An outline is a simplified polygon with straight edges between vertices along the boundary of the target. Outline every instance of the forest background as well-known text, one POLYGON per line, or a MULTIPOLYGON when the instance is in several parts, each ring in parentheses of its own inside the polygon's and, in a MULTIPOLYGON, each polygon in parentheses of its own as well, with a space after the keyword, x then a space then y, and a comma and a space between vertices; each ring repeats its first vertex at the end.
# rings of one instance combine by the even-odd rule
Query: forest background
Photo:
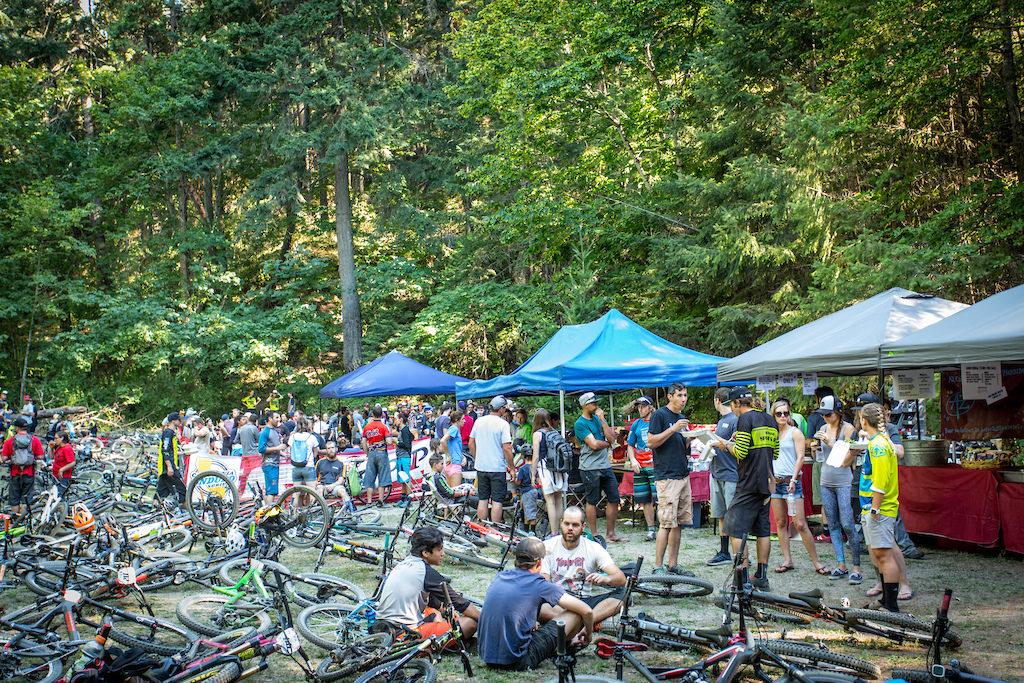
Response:
POLYGON ((1024 142, 1019 95, 1024 47, 1024 9, 1011 0, 704 0, 422 0, 7 0, 0 18, 0 386, 62 403, 119 404, 127 416, 155 415, 174 407, 234 405, 249 390, 288 385, 309 401, 329 379, 394 347, 427 364, 470 378, 514 370, 562 324, 585 322, 614 307, 672 342, 728 357, 803 323, 896 285, 969 303, 1024 281, 1024 142))

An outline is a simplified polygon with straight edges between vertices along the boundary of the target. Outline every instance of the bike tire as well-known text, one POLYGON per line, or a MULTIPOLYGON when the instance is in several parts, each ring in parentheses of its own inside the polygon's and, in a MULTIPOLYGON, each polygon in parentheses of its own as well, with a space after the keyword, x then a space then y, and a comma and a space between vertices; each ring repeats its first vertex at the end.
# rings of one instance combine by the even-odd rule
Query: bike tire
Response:
MULTIPOLYGON (((933 643, 931 623, 925 622, 909 615, 900 613, 892 613, 881 610, 852 609, 845 612, 846 619, 852 629, 863 632, 867 629, 871 629, 884 632, 886 638, 900 642, 916 642, 922 645, 929 645, 933 643)), ((962 637, 957 633, 951 630, 946 632, 941 644, 943 648, 956 649, 962 644, 962 637)))
MULTIPOLYGON (((759 644, 783 659, 794 664, 801 669, 823 670, 835 673, 854 675, 873 680, 881 678, 881 671, 877 664, 848 655, 832 652, 812 645, 784 640, 759 641, 759 644)), ((770 659, 762 658, 761 665, 769 667, 777 666, 770 659)))
POLYGON ((126 461, 136 458, 142 452, 142 445, 125 438, 119 438, 110 444, 110 450, 113 455, 126 461))
POLYGON ((279 501, 282 513, 279 517, 287 528, 281 537, 288 545, 298 548, 309 548, 319 545, 330 530, 332 517, 331 509, 317 491, 305 486, 292 486, 281 495, 279 501), (305 506, 297 505, 300 495, 309 496, 311 502, 305 506))
POLYGON ((642 575, 638 577, 635 590, 641 593, 652 596, 673 598, 692 597, 707 595, 713 592, 715 586, 709 581, 695 577, 661 574, 657 575, 642 575))
POLYGON ((476 546, 459 544, 449 540, 444 542, 444 550, 445 554, 465 563, 476 565, 491 569, 500 569, 501 565, 500 561, 480 554, 476 546))
POLYGON ((325 683, 331 683, 335 681, 372 667, 391 650, 393 639, 390 634, 382 632, 361 637, 332 652, 330 656, 320 663, 316 670, 317 679, 325 683))
POLYGON ((140 648, 147 652, 165 656, 172 656, 186 651, 191 647, 196 636, 187 629, 172 622, 152 617, 137 617, 133 619, 114 617, 110 638, 124 646, 140 648))
POLYGON ((216 636, 226 631, 241 628, 250 628, 253 634, 262 633, 271 627, 271 619, 261 606, 241 601, 236 602, 229 608, 225 607, 229 597, 218 594, 200 594, 182 598, 177 604, 175 609, 178 620, 189 629, 202 635, 216 636))
MULTIPOLYGON (((826 671, 807 670, 800 673, 813 683, 856 683, 861 680, 860 677, 826 671)), ((792 676, 787 673, 783 677, 776 679, 775 683, 803 683, 797 678, 792 676)), ((898 678, 897 677, 894 670, 894 678, 898 678)))
POLYGON ((366 617, 348 617, 357 605, 341 603, 326 603, 318 605, 312 605, 302 610, 295 620, 295 627, 306 640, 326 650, 331 651, 343 646, 354 639, 366 635, 369 625, 366 617))
POLYGON ((239 507, 239 494, 233 482, 224 473, 210 470, 194 474, 186 491, 185 506, 193 522, 197 527, 209 531, 228 528, 238 515, 239 507), (223 513, 218 521, 212 514, 208 500, 213 500, 213 497, 219 498, 223 505, 223 513), (223 494, 219 493, 223 489, 223 494))
POLYGON ((351 602, 358 603, 364 601, 367 597, 364 591, 355 584, 332 575, 320 573, 301 573, 293 577, 292 582, 293 590, 291 597, 303 607, 330 602, 351 602))
POLYGON ((16 651, 9 651, 0 654, 0 680, 16 683, 55 683, 62 679, 64 668, 64 661, 58 658, 47 660, 41 659, 34 655, 24 656, 16 651))
POLYGON ((242 668, 240 662, 230 661, 212 670, 208 670, 180 680, 178 683, 231 683, 239 679, 242 673, 242 668))
POLYGON ((148 551, 163 551, 176 552, 185 548, 192 542, 192 533, 186 528, 176 528, 174 529, 166 529, 156 534, 152 535, 140 540, 140 544, 148 551))
POLYGON ((436 670, 430 662, 422 659, 411 659, 400 665, 393 663, 387 663, 374 668, 357 678, 355 683, 434 683, 437 677, 436 670))
MULTIPOLYGON (((576 675, 573 680, 577 683, 623 683, 619 679, 598 675, 576 675)), ((558 676, 546 680, 542 683, 561 683, 558 676)))
POLYGON ((133 562, 137 575, 145 573, 147 577, 145 582, 141 586, 146 592, 162 589, 174 584, 174 579, 179 572, 189 576, 198 570, 198 565, 186 555, 170 551, 151 551, 144 557, 136 558, 133 562), (172 563, 153 574, 153 568, 167 560, 172 563))
MULTIPOLYGON (((798 625, 806 625, 812 623, 813 618, 797 609, 786 606, 780 605, 768 600, 760 599, 755 596, 753 599, 752 610, 746 614, 747 617, 759 622, 771 622, 798 625)), ((739 614, 739 605, 737 601, 732 602, 732 613, 739 614)), ((730 596, 723 596, 722 601, 723 608, 730 596)))
POLYGON ((352 512, 348 512, 341 514, 336 514, 333 524, 338 526, 349 527, 356 525, 368 525, 378 523, 382 516, 382 511, 375 509, 364 509, 352 512))
MULTIPOLYGON (((233 586, 238 582, 249 568, 249 559, 244 556, 225 561, 220 567, 217 574, 220 581, 227 586, 233 586)), ((289 580, 291 576, 291 571, 283 564, 270 560, 260 560, 263 564, 265 569, 264 576, 264 582, 266 583, 270 580, 268 576, 275 569, 282 573, 285 579, 289 580)))

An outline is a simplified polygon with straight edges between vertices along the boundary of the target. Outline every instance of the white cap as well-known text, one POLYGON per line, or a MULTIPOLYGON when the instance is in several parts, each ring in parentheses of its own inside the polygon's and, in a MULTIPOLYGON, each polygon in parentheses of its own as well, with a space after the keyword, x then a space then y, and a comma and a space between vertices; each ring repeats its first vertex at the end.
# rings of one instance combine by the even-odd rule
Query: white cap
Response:
POLYGON ((586 392, 579 397, 579 403, 581 407, 585 406, 591 403, 598 403, 598 398, 594 392, 586 392))

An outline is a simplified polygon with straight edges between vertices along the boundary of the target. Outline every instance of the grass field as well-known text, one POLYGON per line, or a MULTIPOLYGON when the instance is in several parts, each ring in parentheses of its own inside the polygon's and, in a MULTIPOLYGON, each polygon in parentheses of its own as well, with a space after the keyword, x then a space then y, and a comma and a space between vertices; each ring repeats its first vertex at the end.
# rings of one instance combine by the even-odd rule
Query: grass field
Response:
MULTIPOLYGON (((1019 559, 940 549, 922 545, 926 558, 908 562, 909 575, 916 594, 912 601, 901 603, 902 610, 927 621, 933 618, 944 588, 953 587, 955 600, 951 609, 952 626, 965 639, 962 649, 948 654, 970 665, 976 673, 1011 681, 1024 679, 1024 567, 1019 559)), ((830 649, 877 662, 886 676, 893 667, 924 668, 924 650, 847 633, 817 620, 811 625, 788 631, 785 637, 823 643, 830 649)), ((780 594, 819 587, 830 604, 838 604, 845 596, 855 608, 870 602, 863 592, 872 585, 869 570, 863 585, 854 586, 817 575, 802 546, 794 545, 795 571, 770 575, 772 592, 780 594)), ((637 595, 633 612, 642 610, 661 621, 697 628, 716 628, 722 621, 722 610, 713 603, 714 595, 672 601, 637 595)), ((703 562, 716 552, 718 543, 709 528, 684 530, 680 563, 720 587, 728 581, 729 567, 706 567, 703 562)), ((441 568, 459 591, 483 599, 494 571, 451 562, 449 557, 441 568)), ((653 568, 654 543, 643 541, 643 529, 630 526, 628 520, 619 524, 620 533, 630 538, 627 543, 613 544, 609 549, 614 559, 623 565, 644 554, 646 567, 653 568)), ((321 570, 360 584, 368 594, 376 587, 375 567, 331 556, 321 570)), ((558 674, 552 664, 534 672, 510 674, 488 670, 474 657, 476 680, 517 682, 544 681, 558 674)), ((269 670, 251 680, 280 682, 304 680, 301 671, 286 658, 275 657, 269 670)), ((153 594, 152 601, 165 617, 174 620, 174 605, 182 595, 202 592, 202 588, 186 586, 153 594)), ((577 672, 614 676, 613 663, 599 659, 590 647, 578 657, 577 672)), ((286 551, 281 560, 294 571, 311 571, 318 551, 286 551)), ((640 656, 645 662, 681 664, 698 657, 691 653, 648 652, 640 656)), ((467 681, 457 657, 448 657, 439 666, 439 681, 467 681)), ((0 601, 9 609, 35 597, 25 588, 5 593, 0 601)), ((830 544, 818 544, 822 560, 831 566, 832 553, 830 544)), ((385 521, 398 519, 399 509, 385 510, 385 521)), ((307 643, 310 654, 319 661, 325 653, 307 643)), ((771 567, 778 565, 781 553, 774 543, 771 567)), ((624 680, 640 680, 628 667, 624 680)), ((408 550, 407 542, 399 542, 401 556, 408 550)))

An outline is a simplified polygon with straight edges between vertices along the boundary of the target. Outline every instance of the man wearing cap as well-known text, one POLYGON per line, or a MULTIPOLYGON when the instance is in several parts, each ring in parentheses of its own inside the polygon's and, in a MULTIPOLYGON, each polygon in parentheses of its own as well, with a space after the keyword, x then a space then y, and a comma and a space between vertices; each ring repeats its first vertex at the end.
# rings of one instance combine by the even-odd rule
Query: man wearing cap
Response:
POLYGON ((687 403, 688 395, 686 387, 680 383, 674 383, 667 389, 668 403, 652 413, 647 443, 652 449, 655 480, 659 505, 658 513, 660 527, 656 540, 655 566, 654 573, 693 574, 678 566, 678 557, 682 526, 692 524, 692 496, 689 478, 689 456, 690 450, 688 440, 679 433, 688 427, 688 421, 682 413, 687 403), (668 564, 664 563, 667 551, 668 564))
POLYGON ((502 521, 503 503, 508 491, 507 486, 506 474, 513 466, 513 452, 510 426, 504 415, 508 401, 501 395, 495 397, 490 401, 491 413, 482 417, 474 424, 468 440, 469 452, 473 455, 477 474, 477 486, 479 501, 477 511, 480 522, 488 521, 488 502, 490 502, 490 520, 497 523, 502 521))
POLYGON ((23 416, 18 416, 14 421, 13 426, 15 431, 14 435, 4 440, 0 454, 3 461, 10 464, 9 500, 11 507, 11 514, 17 516, 27 511, 33 495, 35 471, 35 463, 44 461, 45 452, 41 441, 29 431, 29 421, 23 416))
MULTIPOLYGON (((738 478, 734 499, 723 520, 723 529, 730 536, 734 553, 738 553, 742 540, 752 533, 756 536, 757 571, 750 581, 754 587, 764 591, 770 590, 767 574, 767 566, 770 554, 770 530, 769 509, 770 497, 773 486, 773 461, 779 457, 779 438, 775 420, 764 412, 754 408, 753 395, 748 387, 738 386, 731 389, 729 395, 731 410, 738 416, 735 441, 725 441, 719 438, 715 447, 727 450, 738 459, 738 478)), ((744 561, 744 584, 746 580, 748 562, 744 561)))
POLYGON ((597 536, 597 508, 603 492, 607 499, 606 514, 606 541, 611 542, 625 542, 625 538, 619 536, 615 529, 619 501, 618 484, 611 466, 611 445, 615 440, 614 432, 605 420, 603 410, 599 407, 596 395, 592 392, 586 392, 578 399, 583 412, 574 425, 574 432, 580 447, 580 474, 586 493, 588 527, 592 535, 597 536))
POLYGON ((387 497, 390 492, 392 484, 390 462, 387 450, 388 439, 397 435, 396 431, 386 425, 383 418, 383 410, 379 404, 373 408, 371 420, 365 424, 361 437, 363 449, 367 456, 366 467, 362 484, 367 491, 367 505, 373 504, 374 487, 378 491, 379 497, 378 507, 383 507, 387 497))
POLYGON ((578 633, 581 645, 589 644, 593 631, 593 611, 590 606, 544 578, 542 574, 546 550, 539 538, 523 538, 515 549, 515 568, 502 571, 492 580, 481 609, 478 632, 478 654, 488 667, 505 670, 522 671, 534 668, 556 653, 560 620, 563 624, 566 641, 571 641, 578 633), (538 627, 538 614, 546 622, 538 627))
POLYGON ((178 494, 178 505, 182 504, 187 496, 183 478, 184 473, 182 469, 183 459, 179 449, 178 430, 181 424, 181 415, 175 411, 167 416, 167 424, 162 433, 159 447, 157 472, 158 476, 157 487, 157 495, 163 498, 167 498, 173 493, 178 494))
MULTIPOLYGON (((737 458, 726 449, 715 448, 715 454, 710 467, 710 516, 719 521, 720 551, 705 563, 709 566, 728 564, 732 561, 729 549, 729 538, 721 523, 734 497, 738 479, 737 458)), ((714 434, 724 441, 729 441, 735 433, 738 417, 730 408, 729 388, 721 387, 715 391, 713 402, 716 410, 720 416, 714 434)))
POLYGON ((642 395, 634 401, 640 416, 633 423, 627 438, 627 456, 634 473, 633 480, 633 490, 634 500, 642 506, 648 527, 647 541, 655 540, 656 536, 654 500, 656 496, 653 463, 653 454, 647 442, 650 424, 650 417, 654 410, 652 398, 642 395))

